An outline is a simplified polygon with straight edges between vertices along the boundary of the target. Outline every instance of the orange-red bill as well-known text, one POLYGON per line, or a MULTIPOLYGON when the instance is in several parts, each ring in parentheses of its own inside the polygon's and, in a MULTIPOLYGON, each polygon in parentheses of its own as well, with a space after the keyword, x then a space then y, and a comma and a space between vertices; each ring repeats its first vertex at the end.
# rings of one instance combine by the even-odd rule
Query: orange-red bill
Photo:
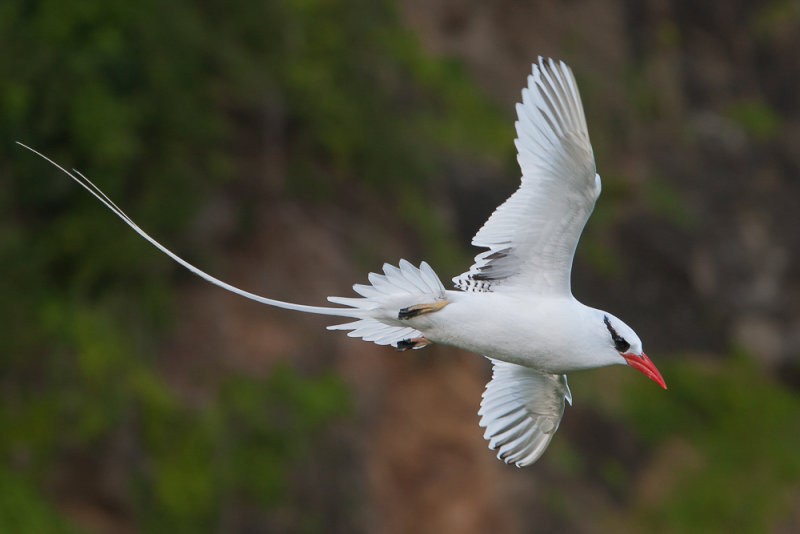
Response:
POLYGON ((646 376, 661 386, 662 388, 667 389, 667 387, 663 378, 657 368, 644 352, 639 355, 632 354, 622 354, 628 364, 632 367, 641 372, 646 376))

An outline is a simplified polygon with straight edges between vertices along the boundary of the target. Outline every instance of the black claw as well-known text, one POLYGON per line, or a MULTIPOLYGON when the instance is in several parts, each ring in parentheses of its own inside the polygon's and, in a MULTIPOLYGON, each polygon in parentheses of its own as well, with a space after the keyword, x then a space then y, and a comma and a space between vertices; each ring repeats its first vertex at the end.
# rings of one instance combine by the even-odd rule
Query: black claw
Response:
POLYGON ((419 315, 420 311, 412 307, 406 307, 408 308, 403 308, 399 310, 398 315, 398 319, 403 320, 409 319, 419 315))
POLYGON ((403 351, 414 348, 416 344, 416 342, 410 339, 405 339, 398 342, 397 343, 397 350, 399 351, 403 351))

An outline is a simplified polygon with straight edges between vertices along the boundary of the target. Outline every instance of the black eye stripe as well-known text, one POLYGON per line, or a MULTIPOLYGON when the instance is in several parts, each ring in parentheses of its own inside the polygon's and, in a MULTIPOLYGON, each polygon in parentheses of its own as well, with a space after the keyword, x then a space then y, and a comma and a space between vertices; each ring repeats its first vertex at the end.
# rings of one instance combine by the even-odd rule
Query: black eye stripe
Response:
POLYGON ((604 322, 610 334, 616 350, 621 353, 625 352, 630 348, 630 344, 622 337, 621 337, 611 325, 609 320, 607 316, 604 316, 604 322))

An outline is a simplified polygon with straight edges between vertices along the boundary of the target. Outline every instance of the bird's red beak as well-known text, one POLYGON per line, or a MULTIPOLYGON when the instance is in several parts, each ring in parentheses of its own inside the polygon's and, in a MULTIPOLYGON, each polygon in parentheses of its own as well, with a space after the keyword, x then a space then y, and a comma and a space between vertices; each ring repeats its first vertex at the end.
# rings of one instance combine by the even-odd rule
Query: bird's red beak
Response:
POLYGON ((667 389, 665 382, 657 368, 645 353, 638 355, 630 353, 631 354, 622 354, 628 364, 642 373, 665 389, 667 389))

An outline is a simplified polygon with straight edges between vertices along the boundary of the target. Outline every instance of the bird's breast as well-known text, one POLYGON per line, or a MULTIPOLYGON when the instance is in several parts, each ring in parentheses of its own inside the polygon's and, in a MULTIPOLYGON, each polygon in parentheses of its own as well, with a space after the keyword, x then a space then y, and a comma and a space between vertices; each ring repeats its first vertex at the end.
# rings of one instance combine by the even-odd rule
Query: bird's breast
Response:
POLYGON ((421 316, 411 324, 433 342, 453 346, 482 355, 552 373, 562 373, 592 367, 590 358, 582 354, 574 340, 579 338, 578 303, 574 299, 508 295, 500 293, 470 293, 449 291, 447 296, 450 304, 438 312, 421 316))

